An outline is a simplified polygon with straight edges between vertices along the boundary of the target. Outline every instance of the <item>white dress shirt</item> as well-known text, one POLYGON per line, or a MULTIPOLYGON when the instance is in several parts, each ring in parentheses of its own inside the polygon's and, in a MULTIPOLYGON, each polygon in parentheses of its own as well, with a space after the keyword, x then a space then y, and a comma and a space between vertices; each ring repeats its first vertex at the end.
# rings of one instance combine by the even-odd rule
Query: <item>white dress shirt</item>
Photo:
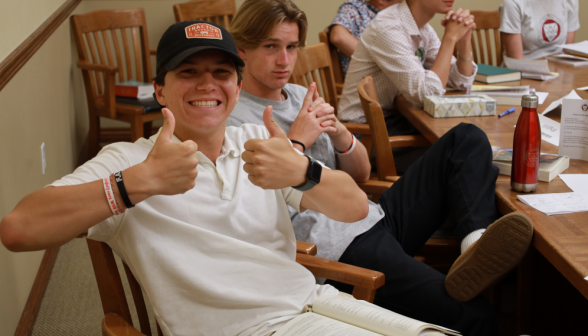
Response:
MULTIPOLYGON (((411 102, 422 105, 426 96, 444 94, 445 90, 441 81, 435 72, 429 70, 436 59, 441 43, 434 30, 428 23, 419 29, 407 4, 403 2, 380 12, 363 33, 354 53, 346 76, 344 88, 339 104, 339 120, 361 123, 366 122, 356 86, 365 76, 373 76, 379 100, 385 112, 389 114, 392 109, 395 97, 402 94, 411 102)), ((465 90, 473 81, 478 67, 473 63, 473 73, 470 77, 460 74, 456 64, 457 59, 453 56, 447 86, 465 90)))

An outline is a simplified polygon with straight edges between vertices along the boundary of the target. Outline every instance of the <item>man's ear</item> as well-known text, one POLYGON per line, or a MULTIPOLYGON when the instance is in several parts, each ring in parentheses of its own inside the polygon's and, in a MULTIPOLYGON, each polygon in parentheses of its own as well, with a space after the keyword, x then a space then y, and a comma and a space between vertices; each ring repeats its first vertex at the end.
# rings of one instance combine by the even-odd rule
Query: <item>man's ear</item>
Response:
POLYGON ((154 93, 155 97, 160 105, 165 106, 167 106, 165 97, 163 93, 163 90, 164 86, 161 86, 155 83, 155 80, 153 83, 155 92, 154 93))
POLYGON ((238 53, 240 58, 244 61, 246 61, 246 51, 244 49, 240 48, 238 48, 238 53))
POLYGON ((240 94, 240 93, 242 86, 242 82, 237 86, 236 93, 236 101, 238 102, 240 94))

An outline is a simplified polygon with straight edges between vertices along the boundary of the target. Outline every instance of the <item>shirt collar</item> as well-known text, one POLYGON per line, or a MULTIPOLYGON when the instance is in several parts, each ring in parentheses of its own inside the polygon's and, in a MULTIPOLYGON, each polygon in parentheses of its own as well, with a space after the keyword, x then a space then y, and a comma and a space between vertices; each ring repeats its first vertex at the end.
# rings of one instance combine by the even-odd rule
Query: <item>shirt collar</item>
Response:
MULTIPOLYGON (((225 132, 223 143, 221 150, 221 155, 228 154, 232 157, 240 157, 242 150, 229 138, 225 132)), ((162 128, 160 128, 157 133, 150 137, 148 140, 154 144, 159 136, 162 128)), ((182 141, 174 135, 172 137, 172 141, 177 143, 181 143, 182 141)), ((199 151, 196 153, 200 153, 199 151)))
POLYGON ((420 36, 421 33, 408 6, 406 2, 403 2, 398 5, 398 10, 400 17, 404 24, 409 35, 414 36, 420 36))

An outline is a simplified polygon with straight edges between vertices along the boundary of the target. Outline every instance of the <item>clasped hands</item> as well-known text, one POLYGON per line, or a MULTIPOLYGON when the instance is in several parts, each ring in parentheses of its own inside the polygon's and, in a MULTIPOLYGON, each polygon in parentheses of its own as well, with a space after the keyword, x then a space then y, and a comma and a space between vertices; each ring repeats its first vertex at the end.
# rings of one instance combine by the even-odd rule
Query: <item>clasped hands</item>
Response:
POLYGON ((456 41, 469 42, 471 37, 471 32, 476 28, 475 19, 473 15, 471 15, 469 10, 464 10, 460 8, 454 11, 452 9, 448 12, 443 20, 441 20, 441 25, 445 27, 445 34, 455 37, 456 41))

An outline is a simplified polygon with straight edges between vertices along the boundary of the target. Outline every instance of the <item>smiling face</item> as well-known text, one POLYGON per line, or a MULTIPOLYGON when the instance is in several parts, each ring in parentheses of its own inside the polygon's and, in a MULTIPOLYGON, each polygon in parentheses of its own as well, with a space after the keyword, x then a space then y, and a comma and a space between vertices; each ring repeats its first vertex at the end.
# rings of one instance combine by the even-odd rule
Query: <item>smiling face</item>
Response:
POLYGON ((164 85, 155 85, 157 98, 160 103, 170 109, 174 115, 176 122, 175 135, 184 140, 193 138, 195 134, 210 134, 216 132, 224 132, 226 121, 237 102, 241 86, 237 84, 237 71, 232 58, 223 52, 215 50, 207 50, 193 55, 188 58, 174 70, 167 72, 164 85))
POLYGON ((299 29, 297 24, 293 22, 283 22, 276 25, 269 37, 256 48, 246 50, 239 48, 239 55, 244 61, 246 65, 244 69, 244 80, 245 90, 251 93, 259 91, 266 92, 264 91, 280 90, 286 85, 292 73, 297 57, 297 48, 299 44, 299 29))

